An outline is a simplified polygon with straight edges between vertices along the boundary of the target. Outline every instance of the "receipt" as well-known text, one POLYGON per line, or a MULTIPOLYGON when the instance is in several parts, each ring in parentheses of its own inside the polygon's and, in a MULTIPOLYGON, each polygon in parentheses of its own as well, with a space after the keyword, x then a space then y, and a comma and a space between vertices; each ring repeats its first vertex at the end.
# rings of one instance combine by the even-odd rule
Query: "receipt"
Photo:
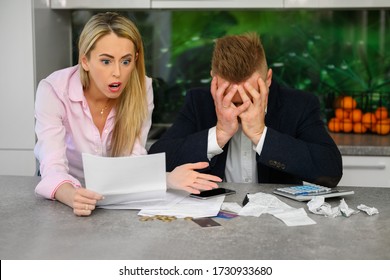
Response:
POLYGON ((282 212, 273 214, 275 217, 281 220, 288 226, 293 226, 312 225, 317 223, 306 215, 308 214, 306 212, 303 208, 296 209, 292 208, 282 212))
POLYGON ((241 216, 253 216, 258 217, 264 213, 268 213, 272 214, 274 211, 281 212, 281 210, 291 208, 290 206, 284 203, 277 198, 273 195, 260 192, 253 194, 249 194, 247 195, 249 202, 237 213, 241 216))
POLYGON ((249 202, 239 211, 239 215, 244 216, 253 216, 258 217, 262 214, 270 214, 284 222, 288 226, 294 226, 309 225, 316 224, 316 222, 307 216, 306 211, 302 208, 296 209, 283 202, 273 195, 260 192, 254 194, 247 194, 249 202))

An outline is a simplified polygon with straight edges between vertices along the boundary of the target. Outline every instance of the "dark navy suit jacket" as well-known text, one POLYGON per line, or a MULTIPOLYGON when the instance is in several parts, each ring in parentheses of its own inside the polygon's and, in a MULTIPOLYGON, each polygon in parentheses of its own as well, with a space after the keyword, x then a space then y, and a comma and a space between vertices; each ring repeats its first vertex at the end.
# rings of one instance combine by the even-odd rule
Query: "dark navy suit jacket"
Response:
MULTIPOLYGON (((267 111, 265 122, 268 128, 261 154, 257 156, 258 183, 300 184, 304 181, 335 188, 342 176, 342 160, 341 155, 335 143, 328 133, 320 116, 320 106, 318 98, 314 95, 309 93, 292 89, 282 88, 274 80, 270 87, 267 111)), ((173 124, 161 138, 151 146, 149 153, 166 152, 166 171, 172 171, 175 167, 187 163, 193 163, 201 161, 209 161, 207 157, 208 133, 209 128, 215 126, 217 122, 214 103, 210 90, 206 88, 192 89, 187 93, 185 103, 173 124)), ((213 174, 223 178, 225 169, 227 153, 229 146, 229 142, 224 148, 224 152, 212 158, 209 167, 201 172, 213 174)))

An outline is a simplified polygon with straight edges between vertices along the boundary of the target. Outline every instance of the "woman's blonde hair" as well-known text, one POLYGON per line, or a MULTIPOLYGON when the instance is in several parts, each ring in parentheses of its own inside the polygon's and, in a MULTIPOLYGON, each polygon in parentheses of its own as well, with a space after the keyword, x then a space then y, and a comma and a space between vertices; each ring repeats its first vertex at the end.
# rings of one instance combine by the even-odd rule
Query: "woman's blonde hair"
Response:
MULTIPOLYGON (((132 72, 129 80, 122 93, 116 106, 116 119, 111 141, 111 147, 109 153, 112 156, 120 156, 129 155, 132 151, 135 140, 139 137, 142 125, 147 115, 147 105, 146 94, 144 52, 142 38, 135 24, 127 18, 116 13, 110 12, 95 14, 85 25, 80 35, 78 47, 79 49, 79 66, 81 64, 81 60, 84 55, 89 59, 91 50, 92 51, 96 43, 101 37, 114 32, 119 37, 126 38, 132 41, 134 45, 136 57, 135 68, 132 72)), ((89 74, 80 66, 80 77, 83 88, 88 88, 90 83, 89 74)))
POLYGON ((216 40, 212 58, 212 73, 221 77, 230 82, 239 83, 249 78, 256 70, 265 75, 268 68, 265 53, 260 38, 256 33, 251 32, 240 35, 229 35, 216 40))

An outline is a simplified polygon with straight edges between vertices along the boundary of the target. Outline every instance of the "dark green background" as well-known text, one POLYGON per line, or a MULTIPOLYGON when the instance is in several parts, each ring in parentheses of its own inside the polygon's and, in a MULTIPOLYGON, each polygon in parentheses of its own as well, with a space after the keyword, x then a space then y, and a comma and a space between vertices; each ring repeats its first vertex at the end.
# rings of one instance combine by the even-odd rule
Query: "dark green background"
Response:
MULTIPOLYGON (((337 95, 353 95, 358 101, 358 106, 364 110, 368 111, 380 106, 390 107, 390 57, 390 15, 388 10, 226 10, 194 11, 182 10, 174 11, 160 10, 148 11, 119 11, 135 21, 144 39, 148 75, 154 79, 155 100, 154 123, 171 123, 183 103, 186 90, 192 87, 207 86, 210 81, 210 62, 214 39, 227 34, 236 34, 252 31, 257 32, 261 36, 268 60, 269 67, 273 69, 274 77, 283 85, 309 91, 320 97, 325 121, 332 113, 332 102, 337 95), (170 20, 162 26, 155 21, 162 16, 170 20), (166 46, 156 52, 155 44, 162 44, 166 46), (168 51, 169 61, 162 62, 168 51), (169 29, 169 34, 163 34, 169 29)), ((74 11, 73 16, 74 43, 76 42, 80 30, 93 11, 74 11)), ((78 57, 75 46, 74 57, 78 57)))

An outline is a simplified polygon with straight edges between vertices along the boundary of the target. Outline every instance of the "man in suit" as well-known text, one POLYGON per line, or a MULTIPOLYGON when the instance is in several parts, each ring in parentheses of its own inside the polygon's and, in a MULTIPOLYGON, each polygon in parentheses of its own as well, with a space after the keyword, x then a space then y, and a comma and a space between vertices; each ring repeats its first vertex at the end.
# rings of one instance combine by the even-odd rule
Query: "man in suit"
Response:
POLYGON ((268 68, 264 51, 259 36, 254 33, 240 35, 226 36, 218 39, 215 44, 212 60, 212 80, 210 89, 194 89, 189 91, 186 97, 185 104, 173 124, 167 131, 150 149, 150 153, 166 152, 167 172, 182 164, 203 161, 209 162, 209 167, 201 171, 219 176, 228 182, 278 183, 300 184, 304 181, 329 187, 336 187, 342 176, 342 162, 341 155, 336 145, 328 133, 320 117, 320 106, 318 98, 312 94, 292 89, 282 88, 272 79, 272 70, 268 68))

